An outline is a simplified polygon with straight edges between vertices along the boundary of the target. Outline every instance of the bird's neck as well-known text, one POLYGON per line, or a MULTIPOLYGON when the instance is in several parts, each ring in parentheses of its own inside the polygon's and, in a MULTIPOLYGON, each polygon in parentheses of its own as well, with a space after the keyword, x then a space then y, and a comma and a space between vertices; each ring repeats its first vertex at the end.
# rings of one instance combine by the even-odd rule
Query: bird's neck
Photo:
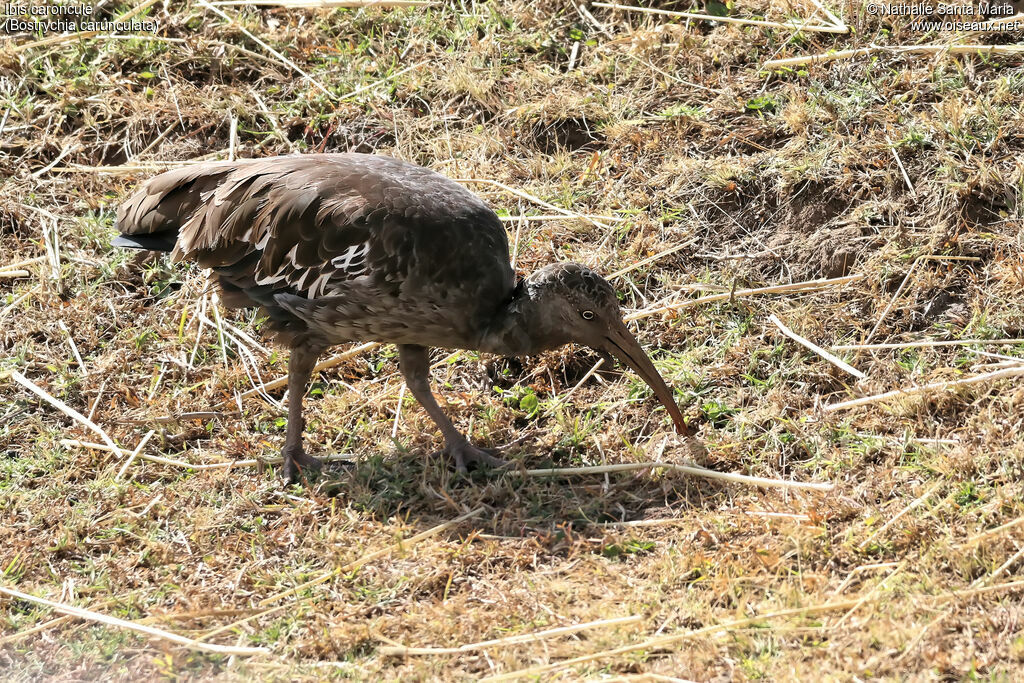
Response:
POLYGON ((560 332, 545 313, 544 307, 536 296, 537 292, 526 282, 520 281, 508 302, 497 311, 481 336, 478 345, 478 350, 504 356, 526 356, 559 346, 565 343, 560 332))

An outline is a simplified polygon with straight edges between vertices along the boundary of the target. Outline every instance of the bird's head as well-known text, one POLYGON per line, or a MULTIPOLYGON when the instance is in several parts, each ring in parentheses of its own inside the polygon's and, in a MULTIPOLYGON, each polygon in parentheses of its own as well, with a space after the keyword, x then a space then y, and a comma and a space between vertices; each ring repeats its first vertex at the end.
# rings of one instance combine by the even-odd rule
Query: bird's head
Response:
POLYGON ((529 298, 536 304, 546 338, 544 346, 549 348, 572 342, 582 344, 615 357, 638 374, 651 389, 670 414, 678 432, 685 435, 690 433, 668 387, 649 358, 624 323, 615 291, 608 281, 587 267, 571 263, 561 263, 547 266, 533 273, 523 284, 529 291, 529 298))

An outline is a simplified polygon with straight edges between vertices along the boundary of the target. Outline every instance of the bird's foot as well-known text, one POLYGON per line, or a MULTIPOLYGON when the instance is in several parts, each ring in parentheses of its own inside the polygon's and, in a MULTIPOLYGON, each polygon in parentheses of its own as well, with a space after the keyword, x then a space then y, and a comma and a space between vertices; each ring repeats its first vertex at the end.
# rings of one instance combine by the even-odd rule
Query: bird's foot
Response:
POLYGON ((288 450, 287 446, 283 453, 284 461, 281 473, 282 478, 288 483, 293 484, 298 483, 303 476, 312 474, 317 472, 322 468, 322 464, 320 460, 310 455, 306 454, 302 448, 288 450))
POLYGON ((511 467, 510 463, 495 456, 498 450, 489 448, 479 448, 467 442, 456 444, 446 446, 445 453, 454 459, 457 472, 465 475, 468 471, 467 466, 471 465, 476 468, 485 467, 491 469, 506 469, 511 467))

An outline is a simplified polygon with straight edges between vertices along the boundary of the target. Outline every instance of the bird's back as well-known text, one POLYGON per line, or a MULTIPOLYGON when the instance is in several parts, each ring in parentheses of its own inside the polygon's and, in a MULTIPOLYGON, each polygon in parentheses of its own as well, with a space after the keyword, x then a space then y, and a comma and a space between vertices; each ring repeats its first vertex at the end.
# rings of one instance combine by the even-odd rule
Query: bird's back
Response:
POLYGON ((174 256, 212 269, 229 307, 264 306, 282 330, 292 334, 334 335, 328 342, 372 340, 464 347, 511 294, 514 284, 505 232, 496 215, 479 198, 455 182, 431 170, 388 157, 362 154, 317 154, 201 164, 164 173, 152 179, 119 209, 117 225, 126 246, 174 245, 174 256))

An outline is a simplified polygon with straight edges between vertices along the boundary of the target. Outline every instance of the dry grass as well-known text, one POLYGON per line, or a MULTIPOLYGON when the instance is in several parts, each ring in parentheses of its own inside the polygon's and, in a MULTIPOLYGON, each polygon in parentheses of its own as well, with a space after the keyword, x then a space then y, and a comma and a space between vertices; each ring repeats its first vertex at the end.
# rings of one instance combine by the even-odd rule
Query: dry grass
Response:
MULTIPOLYGON (((634 680, 687 679, 1013 678, 1023 663, 1024 389, 1017 371, 1024 343, 920 345, 935 340, 1024 338, 1024 116, 1021 54, 904 50, 912 45, 1018 44, 1019 33, 921 34, 902 19, 869 16, 857 5, 827 6, 852 33, 809 33, 527 1, 401 8, 307 9, 258 4, 153 3, 137 14, 161 21, 157 36, 79 36, 26 46, 42 36, 17 37, 0 56, 0 586, 62 605, 69 617, 27 599, 0 598, 0 664, 5 680, 163 677, 457 679, 517 676, 634 680), (284 488, 271 469, 243 465, 276 458, 283 434, 282 357, 261 337, 254 313, 223 314, 198 270, 109 248, 114 211, 133 186, 169 163, 228 157, 322 150, 377 150, 479 182, 472 187, 505 215, 547 218, 507 221, 519 270, 569 258, 613 274, 634 325, 705 442, 699 466, 756 477, 835 484, 833 491, 757 488, 687 476, 679 467, 534 477, 516 474, 459 479, 431 454, 441 445, 426 414, 402 390, 393 349, 384 345, 343 357, 320 373, 308 398, 309 444, 322 454, 351 455, 313 486, 284 488), (843 411, 823 410, 852 399, 935 385, 843 411), (842 284, 742 295, 745 291, 837 277, 842 284), (764 68, 768 61, 847 52, 844 59, 764 68), (781 335, 772 314, 788 328, 808 349, 781 335), (836 359, 867 376, 857 380, 835 365, 836 359)), ((484 446, 515 442, 508 455, 528 471, 658 461, 680 465, 695 454, 666 436, 670 424, 635 376, 593 369, 598 357, 582 348, 523 361, 437 351, 434 379, 454 420, 484 446)), ((777 24, 840 25, 816 5, 759 0, 732 13, 777 24)), ((661 10, 704 13, 705 6, 662 1, 661 10)), ((102 16, 130 15, 136 4, 101 9, 102 16)))

